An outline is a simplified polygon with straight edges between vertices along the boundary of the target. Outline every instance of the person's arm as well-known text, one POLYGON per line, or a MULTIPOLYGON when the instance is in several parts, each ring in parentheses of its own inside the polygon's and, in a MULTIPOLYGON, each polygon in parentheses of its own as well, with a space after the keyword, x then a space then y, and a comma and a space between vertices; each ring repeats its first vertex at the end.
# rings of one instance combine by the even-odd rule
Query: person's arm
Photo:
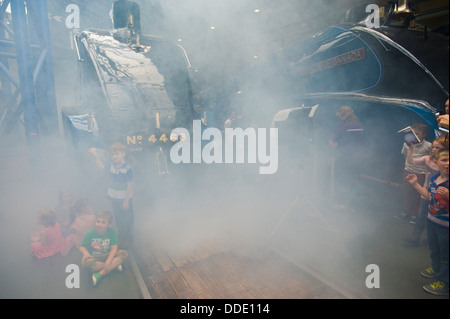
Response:
POLYGON ((132 192, 132 182, 128 182, 127 185, 127 187, 125 197, 123 202, 122 207, 124 210, 128 210, 129 206, 129 200, 131 196, 132 192))
POLYGON ((127 182, 127 186, 124 200, 122 204, 122 208, 125 210, 128 210, 129 208, 129 201, 132 195, 133 187, 133 186, 132 182, 134 178, 134 174, 132 169, 131 168, 127 171, 126 176, 127 182))
POLYGON ((439 127, 443 127, 447 129, 449 129, 449 114, 444 114, 446 115, 442 115, 438 116, 437 120, 439 127))
POLYGON ((88 232, 83 239, 79 248, 79 250, 82 254, 82 265, 88 257, 92 257, 88 249, 90 241, 89 232, 88 232))
POLYGON ((330 147, 335 148, 338 146, 338 139, 339 141, 341 134, 342 136, 342 124, 339 123, 336 127, 331 138, 329 142, 330 147))
POLYGON ((408 150, 408 146, 405 142, 402 147, 401 154, 405 156, 406 158, 408 150))
POLYGON ((445 115, 440 115, 437 119, 438 125, 441 132, 444 137, 448 138, 449 122, 449 114, 443 114, 445 115))
POLYGON ((83 264, 85 260, 89 257, 92 257, 90 253, 89 252, 86 247, 82 246, 81 247, 80 245, 79 250, 82 254, 82 262, 81 260, 82 264, 83 264))
POLYGON ((413 164, 414 162, 413 154, 414 152, 414 148, 415 148, 414 144, 410 145, 409 145, 407 149, 406 163, 409 164, 413 164))
POLYGON ((448 201, 449 199, 449 189, 445 187, 441 186, 437 188, 436 192, 440 194, 448 201))
POLYGON ((406 159, 406 163, 408 164, 421 165, 426 165, 427 163, 427 158, 430 156, 428 155, 422 156, 418 158, 414 158, 413 155, 414 155, 414 151, 415 145, 409 145, 408 148, 406 159))
POLYGON ((89 151, 94 156, 97 167, 101 170, 103 170, 105 169, 105 165, 104 164, 99 157, 97 153, 97 149, 95 148, 89 148, 88 152, 89 151))
POLYGON ((39 240, 43 246, 46 246, 47 244, 47 233, 44 231, 40 231, 39 234, 39 240))
POLYGON ((421 195, 427 200, 431 200, 431 193, 426 189, 418 183, 418 180, 416 175, 414 174, 408 174, 405 178, 419 193, 421 195))

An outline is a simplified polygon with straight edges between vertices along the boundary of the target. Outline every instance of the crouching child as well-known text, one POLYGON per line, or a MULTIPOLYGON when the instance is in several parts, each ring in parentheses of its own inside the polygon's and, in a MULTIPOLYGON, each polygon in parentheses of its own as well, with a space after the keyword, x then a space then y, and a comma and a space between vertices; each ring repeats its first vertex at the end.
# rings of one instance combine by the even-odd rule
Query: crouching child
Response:
POLYGON ((128 255, 127 251, 118 249, 118 241, 116 232, 111 226, 113 219, 113 215, 107 211, 102 211, 97 214, 95 224, 95 228, 87 232, 81 244, 80 250, 82 254, 82 266, 92 272, 92 282, 94 286, 106 275, 115 269, 122 271, 122 262, 127 259, 128 255))

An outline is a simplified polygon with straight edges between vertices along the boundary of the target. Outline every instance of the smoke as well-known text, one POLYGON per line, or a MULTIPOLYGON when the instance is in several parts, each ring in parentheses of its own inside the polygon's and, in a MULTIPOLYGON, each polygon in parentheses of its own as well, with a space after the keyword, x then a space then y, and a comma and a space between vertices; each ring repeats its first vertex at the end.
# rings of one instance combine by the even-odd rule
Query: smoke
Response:
MULTIPOLYGON (((217 252, 231 252, 253 257, 262 261, 268 250, 273 249, 295 263, 308 264, 334 278, 342 274, 363 246, 355 247, 354 239, 363 236, 370 239, 377 226, 347 212, 330 211, 330 168, 328 142, 336 123, 335 110, 339 105, 330 102, 329 109, 319 108, 321 122, 312 141, 307 137, 298 135, 298 144, 285 144, 280 134, 280 158, 279 171, 271 177, 258 174, 259 164, 186 164, 174 165, 169 162, 169 175, 154 175, 155 157, 136 159, 134 193, 136 244, 139 248, 154 251, 163 250, 181 264, 190 258, 205 258, 217 252)), ((213 97, 218 128, 223 129, 223 122, 232 110, 242 110, 246 117, 242 128, 250 127, 261 118, 263 127, 270 128, 275 106, 295 107, 295 95, 271 95, 286 83, 275 71, 272 78, 264 77, 269 83, 255 83, 257 79, 246 76, 272 53, 319 30, 338 21, 348 7, 358 1, 288 1, 224 0, 220 1, 188 0, 141 1, 141 23, 143 32, 160 35, 177 42, 185 48, 193 68, 194 93, 198 94, 213 87, 217 94, 235 92, 223 103, 217 96, 213 97), (249 96, 247 91, 239 92, 241 88, 253 88, 249 96), (257 110, 257 114, 244 113, 249 110, 257 110)), ((54 139, 42 137, 42 165, 37 174, 26 162, 20 164, 20 170, 12 169, 15 159, 3 158, 2 170, 18 174, 13 177, 1 176, 6 183, 15 180, 9 190, 3 182, 1 200, 2 222, 14 224, 13 229, 27 235, 35 227, 34 214, 41 208, 55 206, 58 190, 70 188, 76 198, 85 197, 90 199, 96 211, 108 209, 105 178, 84 165, 80 168, 62 136, 54 139), (6 211, 26 220, 26 228, 22 226, 6 211)), ((104 103, 85 96, 79 85, 80 74, 74 51, 70 49, 69 30, 56 18, 51 21, 53 36, 64 40, 54 42, 55 73, 58 103, 60 110, 79 106, 87 98, 92 105, 104 103)), ((80 6, 81 28, 110 28, 109 10, 113 1, 48 1, 52 17, 64 16, 64 5, 75 3, 80 6)), ((25 144, 22 140, 21 155, 26 157, 25 144)), ((2 234, 1 243, 7 242, 7 236, 2 234)), ((21 245, 28 245, 22 237, 21 245)))
POLYGON ((237 74, 257 63, 260 59, 284 46, 314 33, 325 27, 335 23, 343 16, 350 1, 339 1, 339 5, 329 1, 296 1, 286 2, 281 5, 268 0, 262 1, 250 0, 214 1, 190 0, 181 2, 177 1, 165 1, 160 4, 168 28, 163 30, 164 34, 180 42, 189 51, 194 67, 199 69, 200 74, 209 85, 219 83, 225 78, 237 74))
MULTIPOLYGON (((280 168, 275 176, 259 176, 255 166, 235 164, 231 167, 212 164, 195 164, 173 167, 167 182, 155 182, 150 200, 145 204, 143 194, 140 204, 146 207, 137 229, 149 239, 140 245, 163 250, 175 261, 182 265, 189 260, 206 258, 217 252, 240 254, 263 262, 268 250, 275 251, 296 264, 309 266, 334 281, 363 285, 365 263, 372 250, 368 248, 379 225, 364 214, 366 210, 348 212, 330 208, 330 164, 331 152, 327 146, 337 121, 335 114, 339 105, 330 101, 330 105, 319 108, 313 142, 296 132, 293 144, 287 145, 280 139, 280 168)), ((247 116, 241 124, 242 128, 251 127, 258 119, 260 127, 270 127, 275 108, 300 106, 295 102, 295 90, 280 89, 286 84, 291 89, 293 84, 280 77, 281 72, 263 69, 261 78, 248 76, 274 52, 289 44, 304 38, 338 21, 344 14, 348 3, 325 1, 298 1, 280 4, 272 1, 197 1, 161 1, 161 8, 169 28, 166 34, 181 44, 187 51, 194 69, 198 71, 192 78, 200 91, 212 88, 213 95, 207 100, 219 116, 216 123, 219 129, 232 110, 241 111, 247 116), (227 90, 229 101, 220 100, 220 94, 227 90)), ((371 119, 359 110, 362 122, 371 119)), ((364 193, 365 185, 353 185, 364 193)), ((380 124, 368 124, 369 131, 380 124)), ((262 282, 269 275, 263 271, 262 282)), ((367 197, 359 197, 362 203, 367 197)), ((376 123, 376 116, 370 120, 376 123)), ((392 127, 390 122, 386 131, 392 127)), ((388 203, 393 203, 386 197, 388 203)))

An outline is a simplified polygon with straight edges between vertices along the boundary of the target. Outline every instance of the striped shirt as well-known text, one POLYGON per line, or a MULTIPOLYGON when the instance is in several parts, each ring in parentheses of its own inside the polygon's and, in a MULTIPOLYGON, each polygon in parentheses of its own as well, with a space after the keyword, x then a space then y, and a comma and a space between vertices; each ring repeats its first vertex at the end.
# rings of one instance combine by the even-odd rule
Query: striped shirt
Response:
MULTIPOLYGON (((118 199, 122 200, 125 199, 128 183, 133 181, 134 176, 133 171, 130 165, 126 162, 118 168, 113 164, 110 165, 110 179, 107 194, 109 198, 114 199, 118 199)), ((130 198, 133 196, 130 194, 130 198)))
POLYGON ((448 199, 436 192, 438 187, 442 187, 449 188, 449 181, 448 179, 440 184, 436 184, 436 179, 441 174, 435 174, 430 180, 429 190, 431 194, 431 199, 428 214, 428 219, 434 223, 449 228, 449 204, 448 199))
MULTIPOLYGON (((432 145, 431 143, 425 140, 420 143, 416 144, 414 148, 413 157, 415 159, 420 157, 429 155, 431 151, 432 145)), ((426 174, 426 166, 423 164, 409 164, 405 162, 405 170, 411 173, 418 174, 426 174)), ((406 158, 408 150, 408 144, 404 143, 402 148, 401 153, 406 158)))

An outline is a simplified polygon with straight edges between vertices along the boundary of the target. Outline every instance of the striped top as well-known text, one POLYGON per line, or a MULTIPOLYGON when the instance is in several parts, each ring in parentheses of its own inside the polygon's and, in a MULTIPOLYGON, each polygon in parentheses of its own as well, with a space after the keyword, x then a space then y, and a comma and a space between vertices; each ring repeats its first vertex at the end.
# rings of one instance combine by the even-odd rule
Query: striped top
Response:
POLYGON ((449 188, 449 181, 448 179, 440 184, 436 184, 436 179, 441 174, 436 174, 430 179, 429 190, 431 194, 431 198, 428 215, 428 219, 434 223, 447 228, 449 227, 449 204, 448 199, 436 192, 438 187, 442 187, 449 188))
MULTIPOLYGON (((118 199, 122 200, 125 199, 126 192, 128 183, 133 181, 134 176, 133 171, 130 165, 126 162, 118 168, 112 163, 110 166, 110 177, 108 189, 107 194, 109 198, 114 199, 118 199)), ((133 196, 130 194, 130 198, 133 196)))
MULTIPOLYGON (((420 157, 429 155, 431 151, 432 147, 431 143, 425 140, 422 141, 422 142, 415 145, 413 154, 413 158, 415 159, 420 157)), ((411 173, 418 174, 426 174, 426 165, 419 163, 413 162, 413 164, 409 164, 405 162, 405 167, 404 165, 405 170, 411 173)), ((408 150, 408 144, 404 143, 402 148, 401 153, 406 158, 408 150)))

